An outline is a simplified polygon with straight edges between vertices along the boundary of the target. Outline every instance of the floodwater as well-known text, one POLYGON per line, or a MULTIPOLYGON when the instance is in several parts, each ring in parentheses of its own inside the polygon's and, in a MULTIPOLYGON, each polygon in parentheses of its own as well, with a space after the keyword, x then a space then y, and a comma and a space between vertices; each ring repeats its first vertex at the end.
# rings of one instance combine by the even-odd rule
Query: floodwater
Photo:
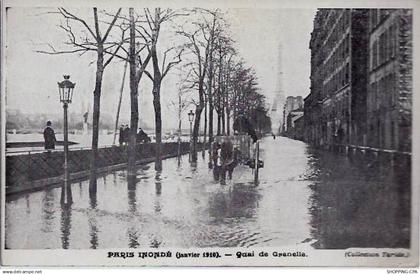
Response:
POLYGON ((164 160, 162 173, 156 173, 153 163, 139 167, 136 182, 127 182, 125 169, 99 177, 96 197, 89 197, 87 181, 72 184, 73 203, 70 208, 60 207, 60 187, 9 198, 6 204, 6 249, 81 249, 171 247, 187 248, 192 247, 255 247, 296 245, 314 248, 379 247, 409 247, 409 177, 395 180, 396 174, 388 168, 382 168, 373 162, 361 164, 356 160, 340 155, 314 150, 302 142, 279 137, 263 139, 261 143, 261 157, 265 164, 260 173, 260 185, 254 186, 252 182, 253 174, 247 166, 240 166, 235 169, 233 179, 223 186, 214 181, 207 164, 207 154, 203 160, 200 152, 198 164, 192 167, 186 154, 179 163, 176 158, 164 160))

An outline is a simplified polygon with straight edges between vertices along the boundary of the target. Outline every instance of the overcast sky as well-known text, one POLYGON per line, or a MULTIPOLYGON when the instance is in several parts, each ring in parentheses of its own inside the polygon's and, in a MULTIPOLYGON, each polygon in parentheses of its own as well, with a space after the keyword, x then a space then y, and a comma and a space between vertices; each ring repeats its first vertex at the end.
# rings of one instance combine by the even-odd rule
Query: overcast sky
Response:
MULTIPOLYGON (((45 55, 34 52, 42 48, 41 43, 51 43, 59 47, 65 39, 63 31, 58 28, 59 17, 55 15, 40 15, 47 10, 36 8, 10 8, 7 13, 6 54, 6 103, 8 109, 18 109, 27 113, 61 113, 62 109, 58 101, 57 82, 62 80, 62 74, 70 74, 72 81, 76 82, 75 94, 69 111, 82 113, 82 108, 92 104, 95 75, 95 64, 88 65, 95 58, 91 54, 80 57, 76 55, 45 55)), ((272 101, 273 92, 278 88, 279 44, 282 43, 282 68, 284 77, 282 85, 286 95, 305 96, 309 93, 309 83, 310 61, 309 40, 313 25, 315 10, 309 9, 230 9, 224 11, 230 24, 233 38, 236 42, 236 47, 248 66, 253 67, 257 73, 260 90, 266 95, 268 103, 272 101)), ((116 60, 105 72, 101 103, 101 111, 115 116, 123 68, 123 62, 116 60)), ((171 76, 166 79, 162 88, 163 126, 167 128, 174 127, 176 123, 175 111, 167 108, 170 101, 176 97, 176 88, 174 88, 178 78, 174 69, 171 76)), ((140 90, 140 105, 141 115, 145 120, 153 121, 153 112, 150 80, 143 77, 140 90)), ((129 119, 129 98, 128 81, 126 81, 121 114, 122 119, 129 119)), ((80 11, 90 17, 91 9, 80 11)))

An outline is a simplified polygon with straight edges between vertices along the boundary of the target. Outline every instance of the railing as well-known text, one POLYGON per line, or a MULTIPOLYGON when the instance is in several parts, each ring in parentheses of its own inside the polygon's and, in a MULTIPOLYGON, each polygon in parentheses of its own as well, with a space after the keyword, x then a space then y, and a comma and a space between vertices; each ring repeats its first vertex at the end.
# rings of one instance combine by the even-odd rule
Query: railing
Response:
POLYGON ((331 144, 330 146, 335 150, 337 150, 341 152, 345 152, 347 153, 352 152, 356 152, 358 151, 362 153, 367 153, 386 154, 403 155, 407 156, 411 156, 413 154, 410 152, 396 150, 379 148, 363 146, 354 145, 342 144, 331 144))
MULTIPOLYGON (((63 173, 64 158, 63 151, 58 151, 46 152, 45 149, 42 153, 40 152, 33 153, 32 151, 15 155, 6 155, 6 187, 8 188, 16 186, 20 184, 29 184, 34 181, 61 176, 63 173)), ((97 169, 126 163, 128 146, 106 146, 98 149, 97 169)), ((69 151, 68 160, 70 173, 74 173, 89 170, 90 166, 91 153, 91 149, 83 148, 73 149, 69 151)), ((149 143, 147 144, 140 144, 136 146, 137 160, 155 158, 156 143, 149 143)), ((161 143, 161 153, 162 157, 172 156, 176 156, 178 152, 178 143, 161 143)), ((189 143, 183 142, 181 145, 181 154, 186 154, 189 150, 189 143)))

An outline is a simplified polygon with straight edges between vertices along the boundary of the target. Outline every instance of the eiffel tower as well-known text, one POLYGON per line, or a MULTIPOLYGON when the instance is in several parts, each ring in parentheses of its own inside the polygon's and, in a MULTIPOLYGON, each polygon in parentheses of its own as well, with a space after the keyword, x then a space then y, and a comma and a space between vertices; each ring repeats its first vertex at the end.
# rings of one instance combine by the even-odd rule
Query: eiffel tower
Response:
POLYGON ((283 114, 285 98, 284 92, 282 84, 283 84, 283 80, 282 59, 282 46, 280 42, 278 49, 277 77, 276 88, 274 92, 275 94, 273 98, 273 102, 271 108, 271 115, 272 129, 272 133, 278 135, 282 133, 283 118, 283 114))

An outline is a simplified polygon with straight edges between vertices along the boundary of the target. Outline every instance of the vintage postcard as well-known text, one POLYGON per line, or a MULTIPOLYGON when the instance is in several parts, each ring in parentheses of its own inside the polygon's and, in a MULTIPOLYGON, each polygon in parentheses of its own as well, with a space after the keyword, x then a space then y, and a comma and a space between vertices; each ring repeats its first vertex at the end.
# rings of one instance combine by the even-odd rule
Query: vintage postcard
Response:
POLYGON ((5 266, 340 266, 417 267, 419 262, 418 190, 419 186, 418 156, 419 148, 418 108, 414 108, 419 85, 419 1, 210 1, 42 1, 1 1, 1 195, 1 263, 5 266))

